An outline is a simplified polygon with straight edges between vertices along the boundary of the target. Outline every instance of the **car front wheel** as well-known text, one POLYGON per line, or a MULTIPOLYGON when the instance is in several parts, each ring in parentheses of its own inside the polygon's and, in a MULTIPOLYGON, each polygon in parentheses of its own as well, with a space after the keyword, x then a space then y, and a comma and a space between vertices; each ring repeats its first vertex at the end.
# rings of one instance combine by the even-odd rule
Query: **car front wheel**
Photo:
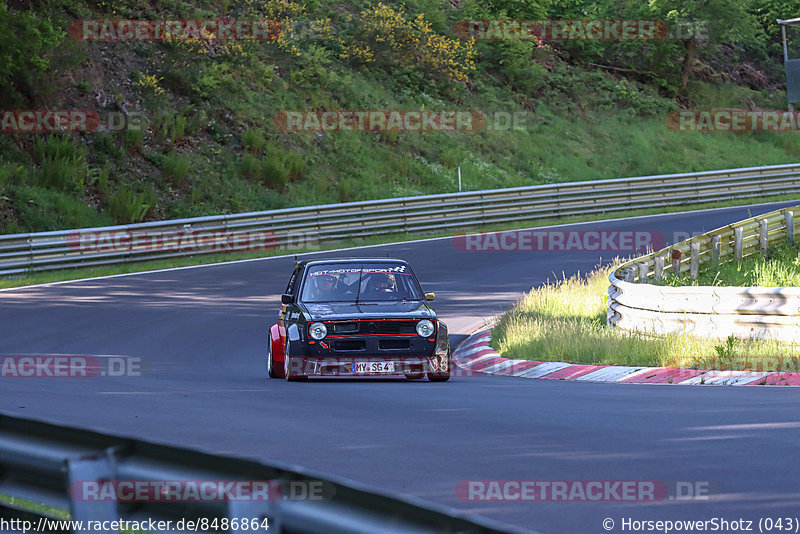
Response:
POLYGON ((450 370, 452 367, 451 354, 448 352, 446 363, 447 371, 432 371, 426 372, 427 377, 430 382, 441 382, 448 381, 451 375, 450 370))
POLYGON ((268 336, 268 341, 267 364, 267 374, 269 378, 281 378, 281 377, 274 365, 272 345, 272 341, 271 336, 268 336))
POLYGON ((284 351, 284 376, 287 381, 304 381, 308 379, 307 375, 300 374, 299 369, 293 369, 294 366, 292 364, 293 361, 290 355, 290 347, 289 340, 287 339, 284 351))
POLYGON ((442 382, 450 380, 450 372, 438 372, 436 373, 427 373, 428 380, 431 382, 442 382))

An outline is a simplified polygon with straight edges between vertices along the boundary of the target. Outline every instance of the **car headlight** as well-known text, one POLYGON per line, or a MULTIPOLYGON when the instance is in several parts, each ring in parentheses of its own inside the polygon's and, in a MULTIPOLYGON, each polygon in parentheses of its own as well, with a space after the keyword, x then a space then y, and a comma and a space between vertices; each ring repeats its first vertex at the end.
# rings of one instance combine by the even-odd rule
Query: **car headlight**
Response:
POLYGON ((416 326, 416 330, 419 336, 424 337, 428 337, 433 334, 434 330, 434 324, 429 320, 425 319, 418 322, 416 326))
POLYGON ((311 324, 309 328, 309 333, 312 338, 316 340, 320 340, 324 338, 327 334, 327 327, 323 323, 317 322, 311 324))

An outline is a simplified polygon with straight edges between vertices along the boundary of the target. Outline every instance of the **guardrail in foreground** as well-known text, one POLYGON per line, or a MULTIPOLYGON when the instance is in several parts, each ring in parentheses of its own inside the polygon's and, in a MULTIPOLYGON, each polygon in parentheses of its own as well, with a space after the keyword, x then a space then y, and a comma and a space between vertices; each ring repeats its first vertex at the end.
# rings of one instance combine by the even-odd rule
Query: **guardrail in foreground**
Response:
POLYGON ((641 208, 651 208, 655 205, 674 206, 797 192, 800 181, 800 164, 794 164, 679 174, 579 182, 336 204, 88 229, 0 236, 0 276, 87 266, 98 266, 209 253, 258 251, 274 249, 307 248, 348 239, 396 233, 428 233, 493 224, 577 215, 581 216, 641 208))
POLYGON ((621 330, 660 334, 690 332, 699 337, 722 338, 728 336, 770 338, 791 342, 800 342, 800 288, 686 286, 678 287, 656 285, 648 283, 670 273, 688 274, 696 279, 701 268, 713 268, 723 261, 738 260, 758 252, 765 252, 769 246, 787 242, 794 243, 800 229, 800 206, 794 206, 747 219, 694 237, 652 253, 633 259, 619 266, 610 274, 609 299, 606 323, 621 330))
MULTIPOLYGON (((177 527, 179 520, 216 519, 221 527, 223 517, 240 528, 228 528, 228 532, 263 532, 268 522, 269 532, 348 533, 400 532, 471 533, 515 532, 513 528, 496 525, 491 521, 469 517, 465 514, 402 498, 379 495, 354 483, 313 476, 297 468, 279 467, 253 461, 218 456, 83 430, 0 415, 0 493, 70 511, 72 520, 84 522, 84 531, 97 533, 99 529, 85 528, 89 522, 148 521, 171 521, 170 530, 187 530, 177 527), (236 481, 266 483, 270 499, 248 499, 206 500, 209 484, 220 483, 221 487, 236 481), (128 488, 116 495, 131 496, 131 501, 121 502, 105 497, 103 488, 121 488, 122 481, 129 485, 135 481, 158 483, 165 493, 143 493, 143 497, 128 488), (319 489, 314 500, 306 490, 309 486, 319 489), (193 499, 169 499, 177 495, 198 495, 193 499), (182 492, 189 487, 200 488, 200 494, 182 492), (257 520, 253 523, 242 524, 242 519, 257 520), (302 496, 295 488, 305 488, 302 496)), ((22 515, 47 516, 46 512, 25 511, 22 515)), ((10 504, 3 504, 7 515, 16 513, 10 504)), ((243 486, 233 485, 234 494, 243 486)))

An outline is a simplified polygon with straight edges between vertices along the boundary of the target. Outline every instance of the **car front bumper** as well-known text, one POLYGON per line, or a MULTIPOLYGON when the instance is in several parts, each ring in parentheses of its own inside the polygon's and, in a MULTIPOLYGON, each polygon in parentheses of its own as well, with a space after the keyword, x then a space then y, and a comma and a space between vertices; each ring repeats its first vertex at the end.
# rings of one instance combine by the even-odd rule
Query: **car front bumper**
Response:
POLYGON ((333 377, 378 376, 394 377, 431 372, 448 372, 450 363, 447 354, 436 354, 426 357, 415 356, 411 357, 394 356, 390 357, 381 356, 337 357, 291 357, 289 364, 293 374, 314 377, 333 377), (354 364, 364 363, 369 364, 376 363, 394 363, 394 372, 372 372, 368 371, 354 372, 354 364))

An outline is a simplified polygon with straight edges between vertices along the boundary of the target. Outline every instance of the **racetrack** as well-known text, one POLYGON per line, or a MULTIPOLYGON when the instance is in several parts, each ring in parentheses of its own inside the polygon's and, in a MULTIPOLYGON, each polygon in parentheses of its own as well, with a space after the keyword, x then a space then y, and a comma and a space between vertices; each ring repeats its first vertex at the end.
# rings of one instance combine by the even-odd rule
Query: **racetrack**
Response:
MULTIPOLYGON (((503 377, 456 377, 447 383, 368 381, 289 383, 264 378, 265 326, 274 322, 293 258, 273 258, 0 292, 0 355, 71 354, 141 358, 146 372, 141 377, 93 378, 3 378, 0 384, 0 412, 51 421, 211 451, 296 464, 489 516, 500 521, 548 533, 603 532, 601 520, 626 517, 650 520, 796 516, 800 499, 797 445, 800 440, 799 388, 759 387, 685 387, 584 383, 510 379, 503 377), (713 495, 710 500, 621 503, 462 502, 453 494, 458 481, 491 479, 709 481, 713 495)), ((554 272, 570 274, 592 268, 602 255, 597 252, 460 252, 448 238, 321 254, 315 256, 393 256, 409 260, 426 291, 436 291, 435 309, 450 327, 452 345, 554 272)), ((674 232, 703 231, 795 203, 787 202, 736 208, 571 225, 575 229, 656 230, 671 238, 674 232)))

